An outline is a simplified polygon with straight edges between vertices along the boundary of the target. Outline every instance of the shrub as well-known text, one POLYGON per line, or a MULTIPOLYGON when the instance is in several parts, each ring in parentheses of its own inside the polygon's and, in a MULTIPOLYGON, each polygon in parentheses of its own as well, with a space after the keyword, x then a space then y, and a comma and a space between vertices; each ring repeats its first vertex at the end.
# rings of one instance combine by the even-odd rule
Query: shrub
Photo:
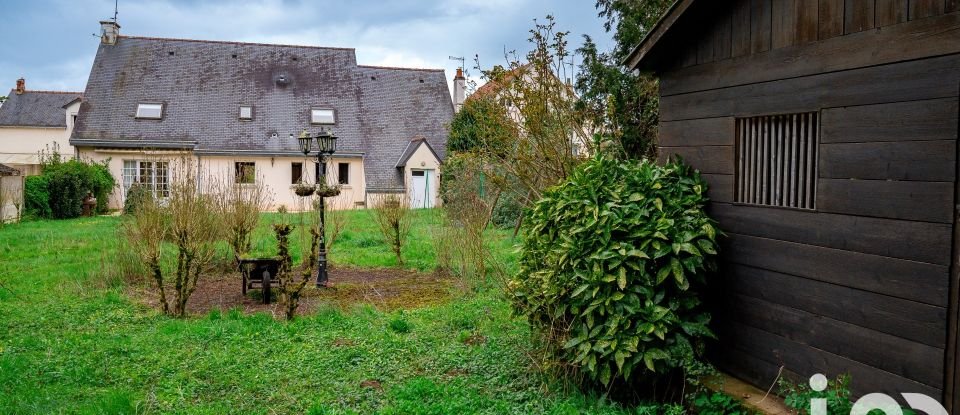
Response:
POLYGON ((125 214, 132 214, 137 211, 139 207, 146 203, 152 202, 153 198, 153 194, 149 187, 138 184, 133 184, 127 191, 123 210, 125 214))
POLYGON ((385 242, 390 246, 397 259, 398 265, 403 266, 402 249, 408 238, 413 217, 404 195, 389 194, 382 197, 378 204, 373 209, 373 216, 383 237, 385 242))
POLYGON ((519 273, 507 284, 516 310, 544 334, 550 351, 564 364, 569 365, 590 379, 608 385, 615 380, 630 381, 635 372, 642 371, 647 379, 673 374, 697 361, 696 356, 705 337, 713 337, 707 326, 710 316, 703 310, 696 290, 705 283, 705 271, 714 268, 717 232, 714 221, 704 213, 706 185, 695 170, 674 162, 660 167, 649 162, 617 161, 598 156, 576 170, 567 181, 548 190, 525 216, 519 273))
POLYGON ((63 161, 59 157, 43 163, 42 175, 46 177, 50 211, 53 218, 62 219, 79 217, 82 213, 82 202, 88 192, 92 193, 98 200, 97 212, 105 212, 107 208, 107 200, 116 183, 105 162, 101 163, 76 160, 63 161))
MULTIPOLYGON (((852 377, 848 374, 841 374, 832 382, 828 382, 828 387, 820 392, 811 389, 807 383, 795 384, 781 377, 778 382, 781 397, 783 396, 785 405, 801 415, 810 415, 811 400, 816 399, 825 399, 827 404, 827 415, 851 414, 854 404, 850 387, 852 377)), ((914 415, 918 412, 908 408, 885 408, 888 410, 874 410, 869 412, 870 415, 893 413, 898 410, 905 415, 914 415)))
POLYGON ((500 195, 497 203, 492 212, 491 219, 492 223, 499 228, 512 228, 516 226, 519 219, 521 217, 524 206, 522 196, 514 189, 505 189, 500 195))
POLYGON ((393 318, 388 322, 388 327, 393 331, 400 334, 405 334, 410 332, 412 327, 408 321, 401 315, 393 318))
POLYGON ((49 203, 50 196, 48 189, 48 177, 43 175, 36 176, 28 176, 25 180, 24 208, 26 216, 37 218, 50 218, 52 214, 49 203))

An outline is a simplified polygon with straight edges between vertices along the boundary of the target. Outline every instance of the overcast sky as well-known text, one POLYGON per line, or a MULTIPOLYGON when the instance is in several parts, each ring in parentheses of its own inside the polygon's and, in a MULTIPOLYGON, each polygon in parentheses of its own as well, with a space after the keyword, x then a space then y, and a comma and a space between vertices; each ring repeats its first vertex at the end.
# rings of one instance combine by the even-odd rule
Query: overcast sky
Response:
MULTIPOLYGON (((482 66, 504 63, 503 50, 526 51, 528 34, 535 18, 542 20, 548 14, 555 15, 559 29, 571 32, 571 44, 580 45, 583 34, 590 34, 604 49, 611 46, 610 34, 605 33, 592 0, 357 0, 350 1, 265 0, 119 0, 121 34, 145 36, 347 47, 356 48, 358 64, 413 67, 445 68, 449 78, 459 64, 448 59, 450 55, 467 57, 467 69, 473 68, 473 56, 479 54, 482 66)), ((2 0, 4 18, 0 31, 4 40, 0 45, 0 91, 8 91, 19 77, 26 77, 28 89, 83 91, 98 44, 99 21, 113 16, 114 0, 2 0)))

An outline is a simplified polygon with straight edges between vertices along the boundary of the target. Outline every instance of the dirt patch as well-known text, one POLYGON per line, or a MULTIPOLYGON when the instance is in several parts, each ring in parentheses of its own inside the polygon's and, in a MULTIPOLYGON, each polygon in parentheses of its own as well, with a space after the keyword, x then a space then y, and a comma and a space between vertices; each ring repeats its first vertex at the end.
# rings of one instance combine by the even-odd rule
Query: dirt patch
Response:
MULTIPOLYGON (((330 270, 328 287, 317 289, 311 283, 304 289, 297 314, 310 314, 322 304, 329 304, 342 309, 348 309, 358 304, 368 304, 385 311, 416 308, 443 303, 449 300, 459 288, 455 279, 434 273, 422 273, 408 270, 388 269, 335 268, 330 270)), ((216 309, 223 311, 240 307, 245 313, 268 312, 279 318, 284 312, 276 302, 276 289, 273 290, 273 302, 268 305, 262 304, 260 289, 249 289, 245 297, 242 293, 240 273, 228 273, 217 276, 202 277, 187 306, 188 312, 192 314, 204 314, 216 309)), ((133 291, 131 295, 150 306, 158 309, 159 303, 153 287, 142 287, 133 291)))
POLYGON ((486 343, 486 337, 482 335, 478 334, 473 334, 463 339, 463 343, 470 346, 475 346, 482 345, 486 343))
POLYGON ((451 378, 460 377, 469 375, 469 371, 465 369, 455 368, 447 371, 445 374, 446 377, 451 378))
POLYGON ((355 345, 355 342, 349 339, 341 338, 337 338, 332 342, 332 346, 337 347, 351 347, 355 345))
POLYGON ((370 379, 361 382, 360 385, 361 388, 373 389, 378 391, 382 391, 383 389, 382 384, 377 380, 370 379))

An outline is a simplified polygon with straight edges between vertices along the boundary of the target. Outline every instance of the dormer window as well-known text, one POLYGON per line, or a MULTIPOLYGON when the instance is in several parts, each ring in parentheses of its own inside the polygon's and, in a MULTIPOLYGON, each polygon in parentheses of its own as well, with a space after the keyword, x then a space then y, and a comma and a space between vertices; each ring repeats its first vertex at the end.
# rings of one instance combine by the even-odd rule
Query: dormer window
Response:
POLYGON ((136 118, 141 119, 155 119, 157 120, 162 119, 163 111, 163 104, 155 104, 139 103, 137 109, 136 114, 136 118))
POLYGON ((335 111, 332 109, 315 108, 311 110, 311 124, 331 125, 335 124, 335 111))
POLYGON ((239 109, 239 119, 242 120, 252 120, 253 118, 253 107, 251 106, 240 106, 239 109))

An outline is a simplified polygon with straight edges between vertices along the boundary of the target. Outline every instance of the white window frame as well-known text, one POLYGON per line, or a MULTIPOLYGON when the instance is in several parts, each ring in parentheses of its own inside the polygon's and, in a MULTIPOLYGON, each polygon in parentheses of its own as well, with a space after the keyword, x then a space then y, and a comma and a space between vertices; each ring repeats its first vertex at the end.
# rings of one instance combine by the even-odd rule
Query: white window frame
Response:
POLYGON ((253 120, 254 115, 253 114, 253 107, 251 106, 243 105, 239 107, 239 119, 242 120, 253 120), (244 113, 246 109, 247 114, 245 115, 244 113))
POLYGON ((128 193, 131 186, 134 184, 146 185, 151 191, 154 197, 160 199, 165 199, 169 197, 170 185, 170 170, 168 161, 125 160, 123 160, 122 175, 124 194, 128 193))
POLYGON ((336 111, 331 108, 312 108, 310 114, 310 118, 311 124, 322 125, 332 125, 336 124, 336 111))
POLYGON ((137 107, 136 114, 136 119, 144 119, 159 120, 163 118, 164 110, 164 104, 160 103, 139 103, 137 107))

